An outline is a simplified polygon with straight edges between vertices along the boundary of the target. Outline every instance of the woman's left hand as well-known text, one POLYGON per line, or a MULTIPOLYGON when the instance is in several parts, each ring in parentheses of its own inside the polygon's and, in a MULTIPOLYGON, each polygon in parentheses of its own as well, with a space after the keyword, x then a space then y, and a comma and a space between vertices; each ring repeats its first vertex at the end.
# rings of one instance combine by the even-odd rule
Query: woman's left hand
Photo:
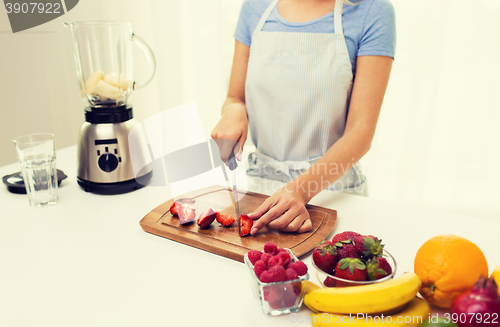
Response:
POLYGON ((265 200, 263 204, 258 207, 255 211, 247 216, 254 220, 251 232, 251 236, 258 232, 262 227, 266 226, 270 229, 277 229, 281 231, 302 233, 312 230, 312 225, 309 214, 305 207, 306 203, 301 195, 297 191, 288 190, 284 187, 265 200))

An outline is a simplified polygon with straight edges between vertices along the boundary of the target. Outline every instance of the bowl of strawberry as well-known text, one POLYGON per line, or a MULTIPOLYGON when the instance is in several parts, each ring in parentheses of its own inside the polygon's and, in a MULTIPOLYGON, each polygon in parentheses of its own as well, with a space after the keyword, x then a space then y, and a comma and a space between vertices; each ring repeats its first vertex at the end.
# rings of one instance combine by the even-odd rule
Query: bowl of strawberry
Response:
POLYGON ((249 272, 250 284, 254 295, 259 301, 264 314, 273 316, 292 313, 298 311, 302 303, 304 296, 306 283, 309 278, 307 265, 298 259, 289 248, 279 248, 273 242, 269 242, 264 245, 263 251, 251 250, 244 256, 244 260, 249 272))
POLYGON ((391 279, 395 276, 397 266, 394 257, 384 249, 384 244, 381 244, 381 239, 371 235, 362 235, 358 233, 350 231, 346 231, 335 235, 331 241, 326 240, 318 244, 313 252, 313 265, 317 271, 316 275, 320 283, 325 287, 346 287, 363 285, 381 282, 391 279))

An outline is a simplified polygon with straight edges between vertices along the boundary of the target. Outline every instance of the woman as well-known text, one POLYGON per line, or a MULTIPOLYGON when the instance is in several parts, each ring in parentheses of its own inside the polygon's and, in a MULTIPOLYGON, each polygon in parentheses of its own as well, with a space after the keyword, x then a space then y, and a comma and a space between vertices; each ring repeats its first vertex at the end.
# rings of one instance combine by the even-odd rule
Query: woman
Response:
POLYGON ((327 188, 355 194, 365 194, 365 180, 356 163, 370 148, 392 65, 395 49, 395 15, 390 0, 361 0, 354 4, 341 0, 244 0, 235 35, 236 43, 228 95, 222 109, 222 117, 212 133, 214 140, 233 140, 241 146, 234 149, 236 158, 241 161, 241 148, 245 143, 249 127, 257 151, 249 155, 249 175, 280 180, 288 184, 270 197, 248 217, 254 219, 252 236, 263 227, 298 233, 310 231, 312 226, 305 204, 323 189, 327 188))

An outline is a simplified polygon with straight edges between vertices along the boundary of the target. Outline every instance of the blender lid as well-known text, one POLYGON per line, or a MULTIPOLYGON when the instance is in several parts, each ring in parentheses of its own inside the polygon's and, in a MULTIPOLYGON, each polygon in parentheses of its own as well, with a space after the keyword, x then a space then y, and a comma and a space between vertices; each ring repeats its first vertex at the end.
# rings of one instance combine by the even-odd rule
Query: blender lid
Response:
MULTIPOLYGON (((16 172, 16 173, 8 175, 3 176, 3 182, 7 187, 7 188, 11 193, 22 194, 26 194, 26 191, 23 178, 21 172, 16 172)), ((58 169, 57 171, 58 181, 58 185, 60 185, 61 181, 67 178, 67 175, 62 171, 58 169)))

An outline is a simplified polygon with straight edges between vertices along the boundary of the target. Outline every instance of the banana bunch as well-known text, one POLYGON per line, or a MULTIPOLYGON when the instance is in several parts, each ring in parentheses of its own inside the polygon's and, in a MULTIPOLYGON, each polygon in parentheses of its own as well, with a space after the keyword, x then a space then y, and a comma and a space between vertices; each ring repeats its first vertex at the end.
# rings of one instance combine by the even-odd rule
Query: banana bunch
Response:
POLYGON ((430 312, 430 308, 426 301, 415 297, 421 286, 421 281, 415 273, 406 273, 399 277, 385 282, 353 287, 316 289, 304 296, 304 304, 314 312, 311 316, 311 323, 315 326, 324 326, 332 324, 364 326, 383 323, 391 323, 394 327, 403 326, 411 327, 420 325, 427 317, 430 312), (408 322, 405 318, 411 318, 412 322, 408 322), (415 317, 422 317, 419 322, 415 317), (378 317, 378 320, 372 319, 378 317), (367 319, 360 319, 362 317, 367 319))

